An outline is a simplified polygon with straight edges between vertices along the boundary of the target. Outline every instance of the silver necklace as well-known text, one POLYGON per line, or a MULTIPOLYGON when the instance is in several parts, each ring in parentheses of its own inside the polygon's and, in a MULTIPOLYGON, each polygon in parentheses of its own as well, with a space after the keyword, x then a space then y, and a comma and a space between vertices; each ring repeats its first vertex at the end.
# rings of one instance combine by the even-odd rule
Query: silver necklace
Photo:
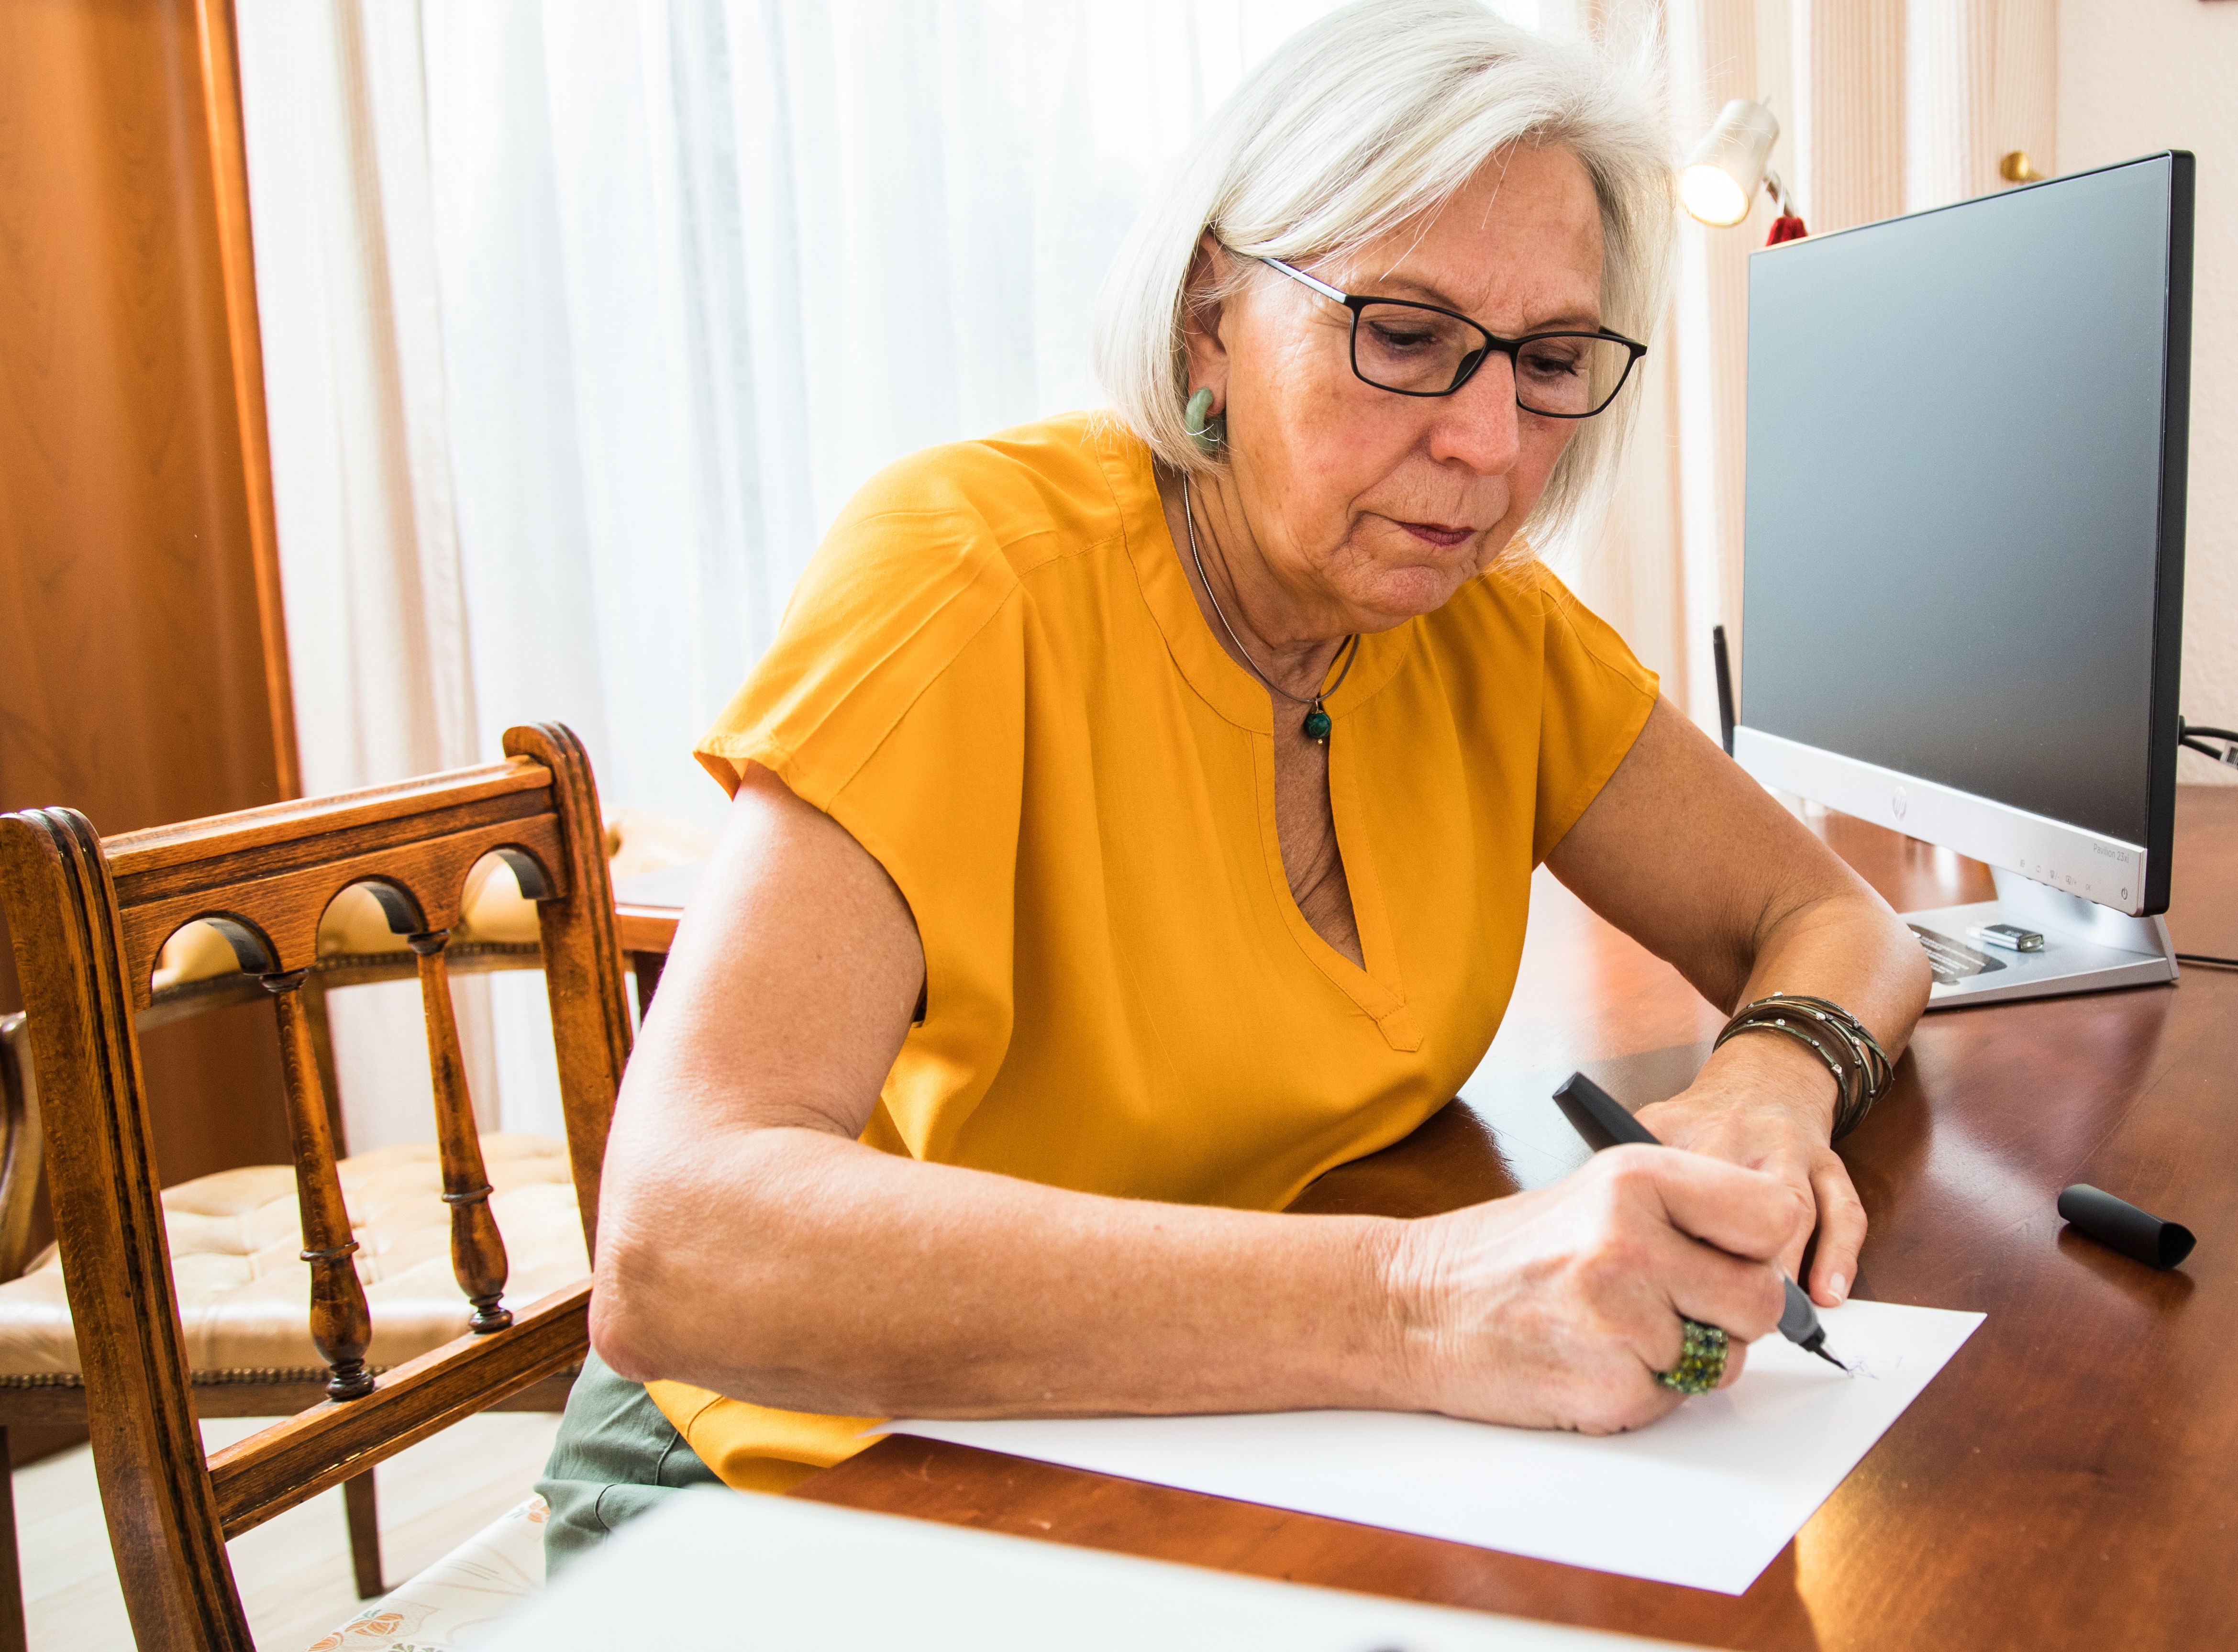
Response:
POLYGON ((1308 709, 1300 726, 1308 739, 1326 746, 1332 729, 1332 720, 1323 707, 1324 700, 1341 687, 1356 659, 1360 640, 1358 633, 1347 638, 1345 663, 1336 680, 1325 693, 1304 698, 1292 693, 1268 675, 1246 648, 1219 604, 1202 563, 1195 528, 1189 476, 1184 471, 1182 477, 1187 536, 1192 561, 1208 600, 1228 636, 1255 675, 1271 691, 1308 709))

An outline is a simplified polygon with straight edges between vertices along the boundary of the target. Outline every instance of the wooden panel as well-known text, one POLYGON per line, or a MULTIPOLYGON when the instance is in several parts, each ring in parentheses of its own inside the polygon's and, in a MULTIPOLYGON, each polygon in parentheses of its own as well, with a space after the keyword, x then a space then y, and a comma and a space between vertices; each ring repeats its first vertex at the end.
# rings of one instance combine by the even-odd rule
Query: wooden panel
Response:
POLYGON ((288 1148, 282 1067, 268 1004, 249 1001, 149 1031, 139 1044, 149 1103, 154 1147, 164 1186, 170 1186, 229 1167, 285 1162, 288 1148))
POLYGON ((240 444, 248 557, 256 594, 266 713, 272 735, 279 794, 293 798, 301 792, 279 561, 252 233, 233 0, 195 0, 193 5, 201 78, 201 108, 209 156, 215 237, 226 318, 232 408, 240 444))
MULTIPOLYGON (((1873 1224, 1856 1289, 1860 1297, 1987 1310, 1982 1330, 1744 1596, 1729 1598, 896 1436, 804 1483, 792 1495, 1308 1582, 1739 1649, 2203 1646, 2227 1644, 2238 1600, 2226 1534, 2238 1516, 2238 1393, 2228 1376, 2238 1335, 2238 1247, 2215 1242, 2238 1229, 2238 1137, 2228 1125, 2238 1058, 2238 972, 2188 966, 2179 985, 1937 1012, 1923 1021, 1891 1095, 1842 1148, 1873 1224), (2194 1227, 2206 1241, 2181 1271, 2154 1272, 2064 1231, 2053 1205, 2058 1188, 2090 1180, 2194 1227)), ((1302 1205, 1414 1216, 1553 1179, 1585 1158, 1549 1163, 1549 1091, 1571 1067, 1583 1066, 1635 1105, 1674 1092, 1694 1071, 1718 1021, 1672 971, 1557 889, 1540 891, 1510 1021, 1472 1092, 1391 1151, 1324 1177, 1302 1205), (1525 1136, 1539 1151, 1503 1157, 1502 1138, 1525 1136)), ((2238 789, 2184 787, 2178 808, 2171 932, 2185 949, 2238 956, 2238 789)), ((1822 833, 1901 909, 1987 896, 1983 868, 1857 822, 1828 816, 1822 833)))
MULTIPOLYGON (((191 0, 6 0, 0 3, 0 809, 69 803, 113 833, 265 803, 293 789, 294 754, 269 533, 268 474, 240 388, 258 389, 244 211, 237 152, 213 156, 212 130, 239 129, 231 82, 230 13, 220 0, 208 21, 191 0)), ((238 1040, 216 1024, 169 1030, 146 1046, 157 1152, 171 1180, 284 1153, 277 1055, 268 1037, 238 1040)), ((10 948, 0 933, 0 1013, 20 1005, 10 948)))

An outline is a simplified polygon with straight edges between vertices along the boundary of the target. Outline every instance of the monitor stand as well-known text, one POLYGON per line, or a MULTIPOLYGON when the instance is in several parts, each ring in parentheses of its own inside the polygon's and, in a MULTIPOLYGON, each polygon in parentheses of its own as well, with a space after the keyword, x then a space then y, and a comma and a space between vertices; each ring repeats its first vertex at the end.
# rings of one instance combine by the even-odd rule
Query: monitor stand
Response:
POLYGON ((1929 1009, 2173 982, 2178 977, 2175 954, 2162 919, 2130 917, 2002 868, 1992 868, 1998 897, 1994 901, 1901 914, 1928 949, 1936 968, 1929 1009), (2045 939, 2040 952, 2016 952, 1984 944, 1970 931, 2002 922, 2037 932, 2045 939))

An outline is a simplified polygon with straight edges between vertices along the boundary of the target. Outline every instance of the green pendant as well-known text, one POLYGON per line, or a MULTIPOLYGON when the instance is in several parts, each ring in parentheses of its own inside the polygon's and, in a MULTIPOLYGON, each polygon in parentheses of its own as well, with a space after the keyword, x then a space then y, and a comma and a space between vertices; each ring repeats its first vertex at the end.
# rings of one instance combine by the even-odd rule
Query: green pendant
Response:
POLYGON ((1303 719, 1301 728, 1307 738, 1317 742, 1327 742, 1332 729, 1332 720, 1317 702, 1303 719))

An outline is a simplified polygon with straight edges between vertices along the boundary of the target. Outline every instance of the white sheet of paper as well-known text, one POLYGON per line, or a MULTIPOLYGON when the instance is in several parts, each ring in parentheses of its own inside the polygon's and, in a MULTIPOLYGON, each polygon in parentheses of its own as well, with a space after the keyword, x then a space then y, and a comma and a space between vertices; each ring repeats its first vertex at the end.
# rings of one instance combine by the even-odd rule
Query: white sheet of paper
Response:
POLYGON ((891 1422, 883 1430, 1611 1572, 1738 1595, 1744 1592, 1983 1321, 1983 1315, 1856 1300, 1821 1314, 1831 1347, 1861 1372, 1851 1378, 1774 1335, 1751 1346, 1744 1376, 1729 1390, 1690 1399, 1672 1416, 1635 1433, 1604 1437, 1521 1430, 1420 1414, 1328 1411, 1159 1417, 891 1422))

